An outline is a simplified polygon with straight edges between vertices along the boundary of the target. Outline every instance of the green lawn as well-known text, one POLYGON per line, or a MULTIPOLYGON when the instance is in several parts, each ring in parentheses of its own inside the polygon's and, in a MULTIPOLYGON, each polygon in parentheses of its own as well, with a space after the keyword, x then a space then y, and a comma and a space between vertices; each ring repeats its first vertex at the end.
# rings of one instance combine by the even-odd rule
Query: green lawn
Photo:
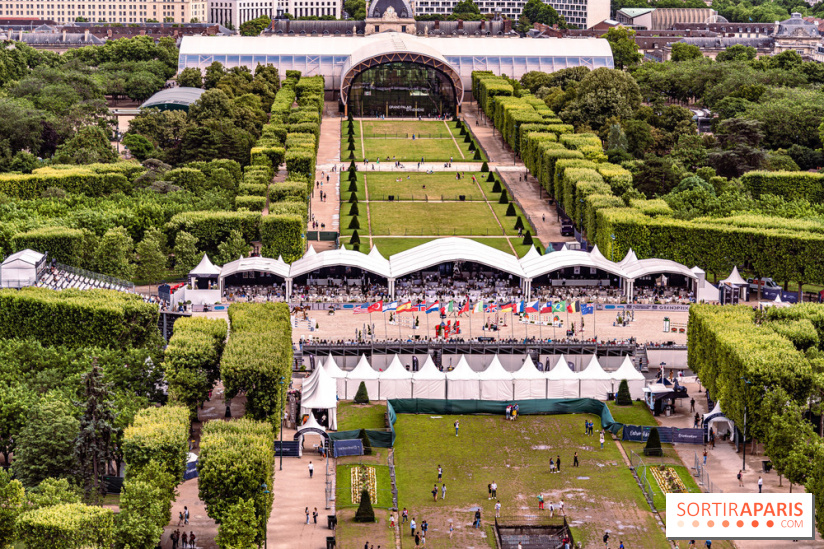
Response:
POLYGON ((335 535, 338 548, 353 548, 360 549, 367 540, 376 547, 387 548, 394 547, 394 535, 389 526, 389 518, 390 512, 382 509, 375 509, 376 522, 371 524, 355 523, 353 519, 356 508, 345 508, 337 511, 336 515, 338 520, 337 526, 334 532, 329 531, 327 535, 335 535))
POLYGON ((475 151, 469 151, 469 143, 464 142, 466 135, 460 135, 460 131, 453 122, 449 122, 448 125, 458 144, 464 154, 464 160, 468 161, 472 160, 478 162, 487 161, 488 157, 484 154, 483 150, 480 151, 481 159, 477 160, 474 159, 475 151))
MULTIPOLYGON (((655 507, 661 514, 662 520, 666 521, 666 495, 656 480, 651 471, 652 466, 647 467, 638 467, 639 478, 646 470, 646 475, 653 492, 653 503, 655 507)), ((674 469, 686 486, 689 493, 701 493, 701 490, 695 481, 690 472, 684 465, 668 465, 674 469)))
MULTIPOLYGON (((336 473, 337 477, 336 482, 336 508, 340 509, 349 507, 353 508, 357 508, 358 504, 352 502, 351 495, 351 469, 356 463, 337 464, 336 473)), ((377 483, 377 495, 378 499, 377 503, 373 503, 373 507, 391 509, 393 504, 390 475, 388 466, 374 464, 367 461, 363 465, 375 468, 377 483)))
POLYGON ((372 230, 372 235, 398 235, 407 236, 423 235, 447 236, 458 235, 464 236, 481 235, 501 235, 501 229, 486 203, 441 203, 407 202, 398 203, 378 202, 369 204, 372 230))
POLYGON ((618 422, 624 424, 646 426, 656 426, 658 425, 648 406, 643 402, 633 402, 633 406, 617 406, 614 401, 608 401, 607 405, 614 419, 618 422))
MULTIPOLYGON (((514 227, 518 216, 521 216, 524 224, 524 234, 529 226, 521 210, 516 204, 512 203, 512 205, 515 211, 515 216, 506 216, 506 213, 509 207, 509 204, 499 204, 496 198, 493 202, 492 197, 489 197, 490 203, 498 218, 506 231, 506 235, 513 235, 517 236, 518 232, 514 227)), ((499 198, 500 194, 492 195, 499 198)))
POLYGON ((386 413, 386 406, 382 404, 374 404, 360 405, 350 401, 340 401, 337 408, 338 430, 343 431, 359 429, 382 429, 386 427, 384 418, 386 413))
MULTIPOLYGON (((366 154, 366 159, 373 163, 379 156, 382 162, 388 162, 393 163, 392 159, 393 155, 398 160, 406 163, 410 167, 416 167, 409 164, 420 162, 422 158, 427 162, 447 162, 452 156, 455 162, 462 160, 460 152, 452 138, 419 139, 393 138, 386 139, 364 138, 364 143, 366 154)), ((364 159, 360 149, 355 150, 356 161, 364 159)))
MULTIPOLYGON (((537 513, 537 493, 543 493, 547 501, 565 500, 567 515, 584 547, 595 547, 606 528, 615 531, 616 520, 633 527, 622 532, 621 537, 627 547, 665 547, 666 541, 630 471, 624 464, 616 446, 610 439, 603 451, 598 446, 596 437, 585 437, 579 428, 583 419, 580 415, 523 416, 516 422, 507 422, 500 416, 461 416, 460 437, 454 437, 453 424, 457 416, 399 415, 395 428, 397 433, 395 459, 400 509, 406 507, 418 522, 426 519, 431 525, 427 546, 434 549, 485 546, 488 542, 471 525, 475 505, 481 507, 484 524, 489 525, 494 515, 494 502, 487 499, 487 484, 496 481, 504 515, 527 515, 537 513), (440 463, 444 468, 444 481, 447 485, 447 499, 433 502, 430 490, 437 477, 437 467, 440 463), (561 454, 564 463, 561 474, 549 474, 548 458, 561 454), (571 464, 573 451, 578 451, 580 467, 572 469, 571 464), (452 541, 446 534, 450 519, 456 528, 452 541)), ((402 539, 404 548, 415 547, 407 529, 402 539)))
MULTIPOLYGON (((400 120, 363 120, 361 122, 365 138, 374 137, 392 136, 412 139, 410 135, 423 136, 426 138, 446 138, 451 137, 450 131, 445 123, 441 121, 422 121, 400 120)), ((354 124, 358 125, 357 119, 354 124)))
POLYGON ((386 172, 366 173, 366 179, 370 201, 386 200, 389 195, 395 196, 395 200, 442 200, 458 201, 460 195, 464 195, 466 201, 479 201, 485 198, 476 183, 472 181, 472 173, 467 173, 460 179, 456 179, 456 172, 437 172, 430 174, 423 172, 402 172, 398 173, 386 172))

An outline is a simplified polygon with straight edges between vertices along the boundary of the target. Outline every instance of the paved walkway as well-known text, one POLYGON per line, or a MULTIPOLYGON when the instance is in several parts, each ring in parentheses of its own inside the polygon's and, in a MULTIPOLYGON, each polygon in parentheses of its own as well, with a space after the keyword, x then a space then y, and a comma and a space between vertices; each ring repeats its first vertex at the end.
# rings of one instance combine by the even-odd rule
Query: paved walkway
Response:
POLYGON ((565 237, 560 235, 560 222, 555 207, 548 204, 548 196, 534 177, 530 175, 520 159, 513 161, 514 156, 511 150, 502 140, 499 132, 495 131, 482 113, 478 113, 476 103, 467 103, 462 108, 463 117, 491 160, 490 167, 496 167, 510 190, 513 197, 537 231, 535 236, 545 245, 551 242, 573 241, 573 237, 565 237))
MULTIPOLYGON (((714 449, 708 449, 708 459, 705 469, 717 490, 729 493, 758 493, 757 481, 760 475, 763 479, 763 493, 790 493, 790 484, 784 479, 779 487, 779 479, 776 472, 762 473, 762 460, 767 459, 760 448, 755 456, 751 454, 752 444, 747 445, 746 470, 743 476, 744 486, 739 488, 737 474, 742 466, 742 453, 736 453, 734 443, 717 440, 714 449)), ((824 541, 770 541, 743 540, 734 542, 738 549, 823 548, 824 541)), ((681 407, 675 410, 679 413, 669 417, 661 416, 657 419, 661 425, 684 428, 693 426, 694 413, 689 412, 689 402, 681 401, 681 407)), ((702 446, 687 444, 674 445, 675 450, 688 469, 693 469, 696 455, 701 458, 703 450, 702 446)), ((696 411, 701 416, 708 412, 705 392, 698 393, 698 383, 685 383, 689 393, 696 401, 696 411)), ((794 485, 793 492, 804 491, 803 487, 794 485)))
MULTIPOLYGON (((336 105, 333 110, 327 103, 327 112, 322 119, 314 185, 311 197, 310 216, 308 230, 339 231, 340 196, 340 180, 338 170, 340 166, 340 131, 341 123, 339 117, 327 114, 336 112, 336 105), (325 200, 321 201, 320 191, 326 194, 325 200), (317 228, 312 227, 313 218, 318 224, 317 228), (336 170, 332 172, 332 166, 336 166, 336 170), (319 224, 324 224, 326 228, 321 228, 319 224)), ((334 242, 324 242, 313 241, 309 243, 317 251, 329 250, 334 248, 334 242)))

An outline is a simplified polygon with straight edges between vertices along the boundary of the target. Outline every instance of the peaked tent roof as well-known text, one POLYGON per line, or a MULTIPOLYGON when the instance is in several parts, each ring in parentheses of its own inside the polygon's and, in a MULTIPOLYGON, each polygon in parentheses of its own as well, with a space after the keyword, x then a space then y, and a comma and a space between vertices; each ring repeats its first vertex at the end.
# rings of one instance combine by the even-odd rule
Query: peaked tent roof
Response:
POLYGON ((446 372, 446 379, 454 381, 461 380, 480 380, 479 376, 468 364, 464 355, 462 355, 458 363, 452 371, 446 372))
POLYGON ((412 379, 413 376, 411 372, 407 371, 401 362, 397 354, 396 353, 389 366, 383 371, 379 373, 379 378, 382 380, 397 379, 397 380, 412 379))
POLYGON ((513 379, 531 380, 534 379, 544 379, 546 378, 545 374, 537 369, 529 355, 527 355, 525 361, 519 369, 512 373, 513 379))
POLYGON ((347 374, 347 379, 357 379, 364 380, 379 379, 379 373, 373 369, 364 355, 362 355, 360 360, 354 369, 347 374))
POLYGON ((585 369, 579 373, 580 379, 591 380, 611 380, 612 378, 608 373, 604 371, 595 355, 593 355, 589 363, 585 369))
POLYGON ((44 254, 35 251, 30 249, 24 249, 8 256, 3 262, 3 264, 12 263, 10 262, 18 260, 32 265, 36 265, 44 258, 44 254))
MULTIPOLYGON (((314 414, 310 413, 307 420, 296 432, 297 435, 303 431, 313 429, 317 429, 326 432, 326 429, 317 422, 314 417, 314 414)), ((312 406, 312 408, 330 408, 334 406, 326 407, 322 406, 312 406)), ((309 406, 305 406, 301 403, 301 408, 309 408, 309 406)))
POLYGON ((712 411, 703 415, 703 418, 707 418, 709 417, 721 415, 723 416, 724 414, 722 410, 720 405, 720 401, 716 401, 715 406, 714 406, 712 411))
POLYGON ((734 266, 732 271, 729 276, 725 279, 720 282, 730 284, 736 286, 744 286, 748 285, 748 282, 742 278, 738 271, 737 266, 734 266))
POLYGON ((346 372, 341 369, 337 364, 330 352, 330 354, 325 362, 324 361, 323 367, 331 377, 337 379, 346 377, 346 372))
POLYGON ((222 269, 211 262, 206 253, 204 253, 203 257, 197 266, 195 267, 189 272, 189 276, 206 278, 204 277, 213 277, 221 274, 222 269))
POLYGON ((280 260, 261 257, 252 257, 244 258, 242 257, 223 266, 220 273, 220 278, 224 279, 229 276, 239 272, 245 272, 254 271, 271 273, 278 276, 285 278, 289 277, 290 265, 280 260))
POLYGON ((335 408, 337 405, 337 382, 322 368, 315 369, 316 380, 308 395, 302 395, 301 404, 301 408, 335 408))
POLYGON ((576 380, 581 379, 579 375, 570 369, 564 357, 562 356, 553 369, 547 373, 547 378, 550 380, 576 380))
POLYGON ((359 268, 379 276, 387 278, 391 276, 389 261, 384 258, 379 254, 365 254, 358 251, 343 249, 329 250, 318 253, 311 248, 304 256, 291 265, 290 275, 294 277, 309 273, 328 266, 342 266, 359 268))
POLYGON ((518 259, 513 255, 490 247, 470 239, 455 237, 445 237, 436 239, 402 252, 393 255, 390 260, 393 277, 399 277, 443 263, 458 261, 468 261, 478 263, 520 277, 524 277, 524 272, 518 259))
POLYGON ((489 366, 484 370, 478 373, 479 380, 511 380, 513 376, 510 372, 506 371, 500 361, 497 354, 495 354, 489 366))
POLYGON ((627 381, 634 380, 647 380, 634 366, 628 354, 626 355, 619 368, 610 374, 612 379, 620 381, 626 379, 627 381))
POLYGON ((422 367, 411 375, 414 380, 441 380, 445 379, 445 374, 439 370, 430 356, 428 356, 422 367))

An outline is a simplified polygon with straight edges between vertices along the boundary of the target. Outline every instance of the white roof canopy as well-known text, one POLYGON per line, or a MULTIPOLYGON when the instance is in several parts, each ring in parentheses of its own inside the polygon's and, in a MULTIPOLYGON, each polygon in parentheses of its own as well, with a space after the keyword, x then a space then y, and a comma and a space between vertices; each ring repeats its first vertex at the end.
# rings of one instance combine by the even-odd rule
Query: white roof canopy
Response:
POLYGON ((565 358, 561 357, 554 367, 547 374, 547 378, 550 380, 576 380, 581 379, 579 375, 571 370, 566 362, 565 358))
POLYGON ((618 381, 626 379, 627 381, 636 380, 646 381, 644 375, 635 368, 629 356, 627 355, 618 369, 610 374, 612 379, 618 381))
POLYGON ((226 264, 222 267, 219 278, 224 279, 228 276, 238 273, 255 271, 269 273, 285 278, 290 277, 290 265, 284 261, 261 257, 250 257, 246 258, 242 258, 226 264))
POLYGON ((604 371, 595 355, 593 355, 588 365, 583 371, 579 372, 580 379, 585 380, 611 380, 612 378, 608 373, 604 371))
POLYGON ((725 283, 736 286, 744 286, 748 285, 748 282, 742 278, 738 271, 737 266, 734 266, 732 271, 729 276, 725 279, 720 282, 725 283))
POLYGON ((343 249, 329 250, 318 253, 311 248, 304 256, 291 265, 290 276, 295 277, 313 272, 325 267, 345 266, 362 269, 379 276, 391 277, 389 262, 379 254, 366 254, 356 251, 343 249))
POLYGON ((479 380, 510 380, 513 378, 513 374, 505 370, 496 353, 489 366, 484 370, 478 373, 479 380))
POLYGON ((379 373, 380 380, 390 379, 399 380, 412 379, 413 375, 411 372, 407 371, 401 362, 397 354, 396 354, 387 369, 379 373))
POLYGON ((512 374, 513 379, 533 380, 534 379, 546 379, 546 375, 538 370, 528 354, 521 367, 512 374))
POLYGON ((204 253, 203 257, 198 265, 189 272, 189 276, 201 278, 214 277, 220 275, 222 269, 211 262, 207 254, 204 253))
POLYGON ((354 369, 347 374, 348 379, 364 380, 379 379, 379 372, 375 371, 369 363, 365 355, 362 355, 360 360, 354 369))
POLYGON ((439 370, 430 356, 428 356, 422 367, 411 375, 414 380, 444 380, 446 376, 444 373, 439 370))
POLYGON ((9 256, 3 261, 3 265, 11 263, 15 261, 20 261, 32 265, 36 265, 44 258, 44 254, 29 249, 25 249, 14 253, 9 256))
POLYGON ((390 260, 392 275, 397 278, 443 263, 459 261, 468 261, 482 264, 522 278, 524 273, 520 263, 516 257, 511 254, 495 249, 470 239, 452 237, 436 239, 392 256, 390 260))
POLYGON ((331 377, 336 379, 341 378, 345 378, 346 374, 337 364, 330 352, 330 354, 325 362, 324 361, 323 367, 331 377))
POLYGON ((473 370, 471 368, 463 355, 462 355, 458 363, 453 370, 446 372, 446 379, 451 381, 466 380, 479 380, 479 375, 473 370))
POLYGON ((304 389, 301 399, 301 407, 307 409, 325 409, 337 407, 337 392, 336 381, 328 374, 324 368, 317 368, 313 374, 315 381, 308 389, 304 389))

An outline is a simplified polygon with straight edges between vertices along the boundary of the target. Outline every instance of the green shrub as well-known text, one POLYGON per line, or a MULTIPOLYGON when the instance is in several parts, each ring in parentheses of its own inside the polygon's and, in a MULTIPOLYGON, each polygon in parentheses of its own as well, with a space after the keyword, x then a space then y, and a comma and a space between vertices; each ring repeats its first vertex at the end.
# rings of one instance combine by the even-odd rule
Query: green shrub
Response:
POLYGON ((616 405, 621 406, 632 406, 632 401, 628 386, 627 380, 623 379, 620 383, 615 399, 616 405))
MULTIPOLYGON (((141 410, 136 414, 133 423, 125 429, 123 437, 123 455, 129 469, 129 475, 136 475, 152 461, 158 462, 166 472, 173 475, 177 481, 181 482, 185 473, 188 453, 189 411, 183 406, 168 405, 161 407, 152 407, 141 410)), ((187 352, 190 357, 197 357, 199 351, 193 348, 196 343, 179 340, 172 352, 176 366, 187 358, 183 356, 187 352)), ((225 327, 225 321, 220 321, 225 327)))
POLYGON ((369 398, 368 394, 367 389, 364 382, 360 382, 360 383, 354 399, 355 404, 369 404, 369 398))
POLYGON ((354 230, 350 238, 350 244, 357 245, 361 242, 360 241, 359 235, 357 230, 354 230))
POLYGON ((77 503, 67 503, 44 507, 22 514, 17 523, 20 540, 29 547, 48 547, 52 549, 79 549, 88 547, 107 548, 114 544, 114 514, 111 509, 77 503))
POLYGON ((282 256, 285 262, 292 262, 303 256, 305 245, 305 218, 291 213, 276 213, 270 208, 269 215, 262 217, 260 221, 260 227, 262 250, 263 256, 275 258, 282 256))
POLYGON ((748 191, 756 198, 769 194, 783 197, 788 201, 798 198, 802 198, 814 203, 824 202, 824 174, 805 172, 797 172, 779 171, 775 172, 759 171, 751 171, 741 176, 741 182, 748 191))
POLYGON ((261 218, 260 214, 255 212, 205 211, 193 211, 175 214, 165 226, 173 241, 177 233, 181 231, 186 231, 197 238, 199 248, 211 254, 216 253, 219 244, 227 240, 232 230, 239 230, 247 242, 259 240, 259 226, 261 218))
POLYGON ((352 192, 354 193, 351 193, 348 201, 350 203, 354 203, 358 202, 358 199, 356 193, 352 192))
POLYGON ((503 191, 502 186, 500 182, 496 179, 492 178, 494 179, 494 184, 492 188, 492 193, 498 193, 503 191))
POLYGON ((487 177, 487 182, 491 182, 496 181, 496 178, 493 172, 490 172, 488 176, 487 177))
POLYGON ((349 229, 359 229, 361 228, 359 223, 358 216, 353 216, 348 226, 349 229))
POLYGON ((264 183, 241 183, 238 188, 238 195, 245 196, 266 196, 268 186, 264 183))
POLYGON ((504 189, 501 193, 501 195, 499 199, 499 204, 505 204, 509 203, 508 195, 506 189, 504 189))
POLYGON ((474 155, 473 158, 475 160, 480 160, 483 158, 479 149, 475 149, 474 155))
POLYGON ((212 186, 207 184, 207 180, 205 175, 200 170, 188 167, 183 167, 167 171, 162 178, 184 189, 197 193, 202 192, 212 186))
POLYGON ((307 183, 298 181, 287 181, 285 182, 272 183, 269 187, 269 198, 270 202, 278 202, 294 198, 299 201, 305 201, 307 194, 307 183))
POLYGON ((524 235, 522 243, 524 245, 532 245, 533 243, 533 239, 531 233, 528 229, 524 235))
POLYGON ((12 251, 16 252, 27 248, 43 253, 48 252, 50 258, 71 265, 79 263, 82 251, 84 238, 84 231, 56 226, 47 226, 16 234, 11 239, 12 251))
POLYGON ((375 523, 375 514, 372 506, 368 489, 364 489, 361 493, 361 497, 358 509, 355 514, 354 521, 358 523, 375 523))
POLYGON ((235 208, 240 211, 245 210, 257 212, 263 211, 267 200, 265 196, 238 196, 235 200, 235 208))
POLYGON ((358 190, 357 180, 352 180, 347 190, 349 192, 357 192, 358 190))
POLYGON ((488 165, 488 164, 485 160, 483 163, 480 171, 485 173, 490 171, 488 165))
POLYGON ((515 223, 514 228, 516 230, 520 229, 523 230, 524 228, 524 224, 522 219, 521 216, 517 216, 517 219, 515 223))
POLYGON ((358 205, 357 203, 353 203, 350 208, 349 213, 350 216, 356 216, 359 214, 359 210, 358 205))
POLYGON ((508 217, 516 216, 516 211, 513 203, 510 202, 505 215, 508 217))
POLYGON ((644 455, 649 456, 663 456, 663 451, 661 446, 660 437, 657 427, 652 427, 649 434, 644 450, 644 455))

